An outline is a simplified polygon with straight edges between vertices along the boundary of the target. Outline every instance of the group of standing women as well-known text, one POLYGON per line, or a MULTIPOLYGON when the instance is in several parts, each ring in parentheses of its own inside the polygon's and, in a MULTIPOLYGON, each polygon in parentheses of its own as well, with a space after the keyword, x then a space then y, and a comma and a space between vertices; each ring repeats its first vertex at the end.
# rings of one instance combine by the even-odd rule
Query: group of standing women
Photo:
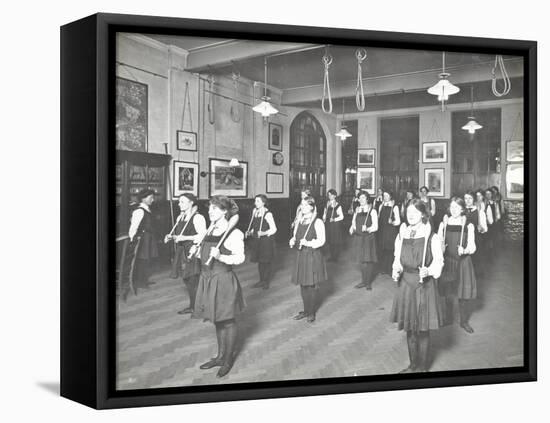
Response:
MULTIPOLYGON (((375 199, 362 190, 358 192, 351 208, 353 214, 349 228, 355 260, 360 267, 361 279, 355 287, 370 290, 377 272, 390 273, 397 284, 390 320, 397 324, 398 329, 406 331, 410 365, 403 372, 426 371, 429 367, 430 331, 437 329, 452 317, 453 295, 458 298, 460 325, 466 332, 473 333, 473 328, 469 325, 470 304, 477 296, 477 282, 472 259, 482 241, 487 249, 494 237, 490 237, 491 227, 497 225, 502 213, 494 192, 467 192, 463 198, 455 197, 451 199, 448 212, 436 231, 433 225, 435 202, 427 196, 427 188, 422 187, 418 197, 411 191, 399 208, 390 192, 381 191, 375 199)), ((178 312, 212 322, 215 327, 218 351, 216 356, 201 365, 201 369, 219 368, 216 376, 223 377, 231 370, 235 357, 237 334, 236 316, 244 306, 241 284, 232 268, 245 260, 245 238, 250 241, 251 261, 258 263, 259 280, 253 287, 268 289, 272 277, 277 227, 265 194, 257 195, 245 235, 237 228, 238 208, 233 199, 223 196, 213 196, 210 200, 208 214, 211 223, 207 229, 205 218, 198 212, 196 196, 185 194, 179 198, 180 214, 173 229, 165 238, 165 242, 174 241, 177 248, 171 277, 182 277, 189 294, 189 306, 178 312)), ((290 282, 299 286, 303 307, 293 318, 314 323, 319 302, 318 294, 320 285, 327 280, 326 260, 322 249, 324 245, 329 261, 337 261, 344 242, 343 229, 344 213, 335 190, 329 190, 326 206, 320 214, 312 194, 304 189, 292 226, 292 236, 288 245, 295 250, 290 282)))

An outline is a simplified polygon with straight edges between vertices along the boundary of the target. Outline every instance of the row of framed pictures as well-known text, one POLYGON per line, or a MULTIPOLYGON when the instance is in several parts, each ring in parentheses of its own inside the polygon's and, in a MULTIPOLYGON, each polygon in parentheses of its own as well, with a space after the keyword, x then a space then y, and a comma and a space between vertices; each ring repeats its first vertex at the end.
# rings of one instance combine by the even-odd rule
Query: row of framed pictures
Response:
MULTIPOLYGON (((441 168, 431 168, 427 169, 424 169, 424 185, 428 187, 431 196, 436 197, 443 197, 445 194, 444 188, 445 174, 445 169, 441 168)), ((359 167, 357 170, 357 188, 367 191, 371 195, 375 195, 376 167, 359 167)))
MULTIPOLYGON (((443 163, 447 162, 447 144, 446 140, 441 142, 431 142, 423 143, 422 148, 422 163, 443 163)), ((365 149, 358 149, 358 156, 357 162, 358 166, 375 166, 376 158, 375 156, 376 152, 376 148, 369 148, 365 149)))
MULTIPOLYGON (((225 195, 231 197, 248 197, 248 163, 243 161, 239 162, 239 166, 229 166, 230 160, 209 158, 209 171, 207 174, 209 181, 209 191, 210 195, 225 195)), ((199 193, 199 183, 200 175, 198 163, 181 161, 173 161, 173 194, 175 198, 186 193, 190 193, 198 197, 199 193)), ((284 191, 284 174, 280 173, 266 172, 266 194, 282 194, 284 191)))
MULTIPOLYGON (((196 132, 180 130, 177 130, 176 143, 177 150, 182 151, 189 151, 194 152, 198 151, 197 134, 196 132)), ((279 151, 283 151, 283 129, 282 125, 269 122, 268 150, 279 151)))

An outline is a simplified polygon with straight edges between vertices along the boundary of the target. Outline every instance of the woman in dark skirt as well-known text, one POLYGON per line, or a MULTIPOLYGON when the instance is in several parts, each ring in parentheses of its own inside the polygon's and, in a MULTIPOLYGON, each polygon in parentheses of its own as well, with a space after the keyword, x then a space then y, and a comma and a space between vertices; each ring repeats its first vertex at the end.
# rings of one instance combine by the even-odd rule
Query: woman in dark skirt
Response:
POLYGON ((367 192, 362 191, 359 197, 360 203, 354 214, 349 232, 353 239, 353 250, 356 255, 356 260, 360 266, 361 272, 361 282, 354 287, 357 288, 366 288, 366 290, 371 290, 377 261, 376 232, 378 229, 378 214, 371 201, 367 192))
POLYGON ((498 246, 498 241, 500 234, 499 235, 500 211, 498 205, 493 196, 494 194, 492 188, 487 188, 484 193, 485 195, 486 209, 488 226, 487 237, 486 236, 487 244, 487 248, 492 249, 498 246))
POLYGON ((411 201, 416 197, 415 191, 411 190, 413 189, 408 189, 405 194, 405 198, 401 205, 400 211, 401 215, 401 220, 406 223, 408 224, 407 220, 406 219, 406 210, 411 201))
POLYGON ((477 207, 475 200, 475 193, 471 192, 464 193, 464 200, 466 207, 465 213, 468 223, 472 223, 475 229, 476 253, 472 257, 477 274, 480 276, 484 266, 483 262, 483 258, 481 254, 482 249, 482 240, 484 235, 487 231, 487 222, 485 212, 477 207))
POLYGON ((289 242, 290 247, 296 249, 296 254, 292 272, 292 283, 300 286, 303 305, 303 310, 293 317, 296 321, 306 318, 309 323, 314 322, 316 318, 317 300, 317 294, 320 283, 324 282, 327 278, 326 265, 320 248, 325 244, 325 228, 321 219, 318 219, 315 213, 315 201, 313 197, 306 197, 301 204, 300 210, 301 220, 297 222, 293 236, 289 242))
POLYGON ((295 217, 291 225, 291 230, 295 229, 296 225, 301 219, 301 205, 303 200, 308 197, 311 197, 311 190, 309 189, 302 189, 301 194, 301 198, 300 202, 297 207, 295 217))
POLYGON ((354 196, 351 202, 350 201, 350 206, 348 210, 348 214, 351 215, 353 215, 354 214, 356 209, 359 205, 359 195, 361 194, 362 190, 358 188, 356 188, 355 191, 354 196))
POLYGON ((328 248, 329 256, 328 261, 337 261, 343 244, 342 225, 344 218, 343 210, 340 204, 336 201, 337 193, 334 189, 330 189, 327 193, 328 200, 323 213, 323 220, 325 224, 326 236, 326 247, 328 248))
POLYGON ((252 212, 251 218, 246 235, 247 239, 250 240, 250 247, 251 252, 250 259, 253 263, 258 263, 259 277, 259 281, 252 287, 259 288, 268 289, 272 274, 272 263, 275 253, 275 240, 274 235, 277 231, 277 229, 272 212, 267 209, 268 198, 263 194, 258 194, 255 198, 255 208, 252 212))
POLYGON ((374 201, 374 209, 378 211, 381 205, 383 204, 384 200, 383 195, 384 197, 384 191, 382 188, 378 188, 376 197, 374 201))
POLYGON ((467 333, 474 333, 473 328, 469 325, 470 307, 471 301, 477 298, 477 282, 471 256, 476 252, 475 237, 475 226, 466 218, 466 206, 464 200, 458 197, 452 197, 449 208, 450 216, 445 218, 440 225, 439 234, 443 246, 445 263, 440 283, 448 286, 446 298, 452 287, 452 292, 456 292, 458 298, 460 325, 467 333))
POLYGON ((385 274, 391 274, 392 265, 394 254, 394 247, 395 239, 401 223, 399 208, 395 203, 392 192, 384 191, 383 196, 384 202, 378 207, 378 250, 380 262, 380 273, 385 274))
POLYGON ((198 254, 201 259, 201 271, 195 305, 194 317, 210 321, 215 325, 218 347, 218 355, 199 367, 203 369, 209 369, 217 366, 221 366, 217 374, 218 377, 223 377, 231 370, 234 360, 234 356, 237 333, 236 315, 244 306, 244 301, 240 284, 236 275, 233 270, 233 266, 243 263, 245 259, 244 248, 244 235, 240 230, 229 225, 229 219, 238 213, 238 208, 234 201, 224 196, 213 196, 210 201, 209 214, 211 225, 198 249, 198 254))
POLYGON ((190 250, 194 243, 199 241, 204 235, 206 231, 206 223, 204 217, 198 213, 197 198, 192 194, 185 193, 179 197, 179 205, 181 212, 177 219, 173 231, 165 236, 164 242, 166 243, 172 240, 176 243, 176 250, 172 270, 171 277, 176 279, 181 275, 183 282, 187 289, 189 298, 189 306, 179 311, 178 314, 189 314, 193 313, 197 288, 201 269, 201 264, 199 259, 194 256, 189 258, 190 250))
POLYGON ((390 320, 397 323, 398 330, 406 330, 410 365, 400 372, 405 373, 419 371, 429 371, 430 330, 437 330, 440 326, 438 296, 435 281, 440 276, 443 265, 443 259, 439 237, 432 232, 429 222, 429 213, 424 202, 419 199, 413 199, 407 209, 407 220, 410 225, 402 224, 398 235, 395 241, 395 257, 392 276, 397 283, 397 289, 394 299, 390 320))

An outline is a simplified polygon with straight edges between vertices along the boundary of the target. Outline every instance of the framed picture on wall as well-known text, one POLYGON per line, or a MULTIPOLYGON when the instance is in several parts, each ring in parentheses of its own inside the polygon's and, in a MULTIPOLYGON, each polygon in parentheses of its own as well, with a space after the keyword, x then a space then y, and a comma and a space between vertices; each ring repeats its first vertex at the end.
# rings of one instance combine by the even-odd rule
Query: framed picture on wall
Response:
POLYGON ((269 125, 269 142, 268 149, 276 151, 283 151, 283 139, 282 137, 283 129, 282 125, 270 122, 269 125))
POLYGON ((375 193, 376 168, 372 167, 363 167, 357 169, 357 187, 368 192, 369 194, 374 195, 375 193))
POLYGON ((434 169, 429 168, 424 170, 424 184, 429 190, 429 195, 432 197, 443 197, 445 194, 445 182, 444 173, 446 171, 442 168, 438 168, 434 169))
POLYGON ((143 83, 119 77, 116 77, 116 149, 122 150, 139 151, 144 152, 148 151, 148 86, 143 83))
POLYGON ((199 164, 190 162, 178 161, 173 161, 173 194, 175 198, 185 193, 190 193, 198 197, 199 193, 199 164))
POLYGON ((376 149, 374 148, 369 148, 367 149, 359 149, 358 152, 358 163, 357 161, 358 166, 374 166, 375 164, 375 153, 376 149))
POLYGON ((177 133, 177 150, 184 151, 197 151, 197 133, 188 131, 178 130, 177 133))
POLYGON ((266 172, 266 193, 271 194, 282 194, 284 191, 284 173, 278 173, 266 172))
POLYGON ((521 200, 524 198, 524 166, 522 162, 517 164, 507 164, 506 169, 506 195, 508 199, 521 200))
POLYGON ((229 166, 230 160, 220 159, 213 159, 211 158, 209 162, 209 187, 210 195, 225 195, 231 197, 247 197, 248 187, 248 162, 240 161, 238 167, 229 166))
POLYGON ((506 146, 506 161, 511 162, 524 162, 524 145, 523 141, 507 141, 506 146))
POLYGON ((422 144, 422 159, 423 163, 442 163, 447 162, 447 141, 441 141, 439 142, 426 142, 422 144))

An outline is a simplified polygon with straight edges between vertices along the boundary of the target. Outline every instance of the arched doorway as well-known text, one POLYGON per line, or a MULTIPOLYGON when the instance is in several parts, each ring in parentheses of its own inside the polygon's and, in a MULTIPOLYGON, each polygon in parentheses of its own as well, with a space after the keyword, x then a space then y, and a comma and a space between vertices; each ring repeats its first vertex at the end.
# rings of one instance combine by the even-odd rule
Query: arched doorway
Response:
POLYGON ((303 189, 310 189, 317 202, 319 202, 325 197, 326 191, 326 137, 319 122, 313 115, 308 112, 302 112, 293 121, 290 128, 290 186, 291 218, 294 218, 295 208, 300 200, 300 194, 303 189))

